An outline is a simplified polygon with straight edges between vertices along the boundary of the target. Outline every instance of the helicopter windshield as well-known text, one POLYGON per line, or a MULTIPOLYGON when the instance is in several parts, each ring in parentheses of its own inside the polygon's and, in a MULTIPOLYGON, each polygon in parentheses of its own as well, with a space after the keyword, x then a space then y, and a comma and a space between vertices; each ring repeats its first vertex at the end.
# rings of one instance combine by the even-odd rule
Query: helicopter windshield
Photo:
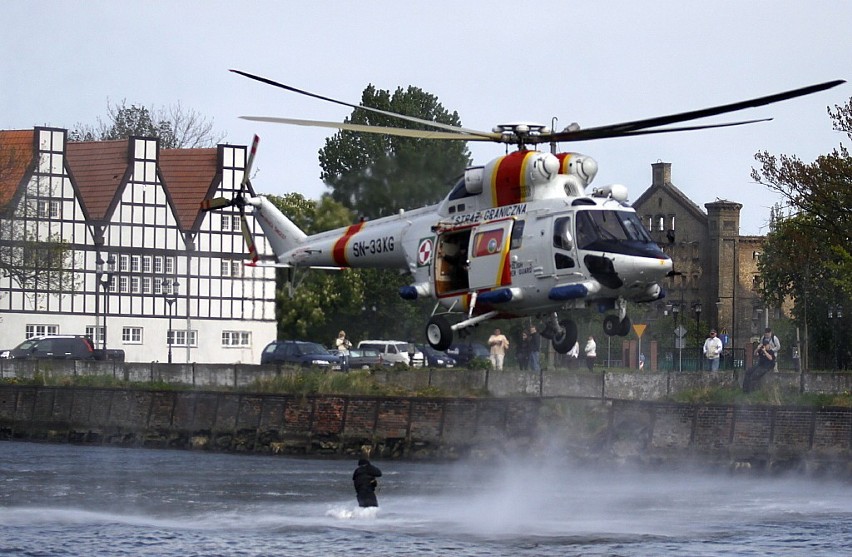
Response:
POLYGON ((576 216, 577 222, 577 241, 579 249, 598 249, 600 243, 608 244, 612 242, 629 241, 644 243, 654 243, 635 213, 626 211, 600 210, 589 210, 587 211, 578 211, 576 216))

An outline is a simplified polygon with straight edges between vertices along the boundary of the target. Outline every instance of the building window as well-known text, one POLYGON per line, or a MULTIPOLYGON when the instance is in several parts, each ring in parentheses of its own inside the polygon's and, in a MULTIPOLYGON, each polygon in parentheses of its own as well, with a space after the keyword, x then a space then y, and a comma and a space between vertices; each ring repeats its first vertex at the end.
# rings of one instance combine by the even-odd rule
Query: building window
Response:
POLYGON ((165 274, 170 275, 174 274, 175 260, 173 256, 169 256, 165 258, 165 274))
POLYGON ((37 203, 37 214, 39 218, 48 218, 55 219, 60 217, 60 202, 56 200, 39 200, 37 203))
POLYGON ((250 338, 251 340, 251 333, 247 331, 223 331, 222 336, 222 346, 227 347, 246 347, 251 345, 250 338))
POLYGON ((172 346, 177 346, 184 347, 189 346, 193 347, 197 346, 197 331, 193 330, 188 331, 186 330, 172 330, 167 332, 167 345, 172 338, 173 339, 172 346))
POLYGON ((102 346, 104 338, 104 327, 86 326, 85 334, 88 338, 93 339, 93 343, 97 346, 102 346))
POLYGON ((153 293, 157 295, 162 294, 163 290, 163 279, 159 277, 155 277, 153 283, 153 293))
POLYGON ((28 339, 34 336, 59 335, 59 325, 51 325, 35 324, 33 325, 26 325, 25 334, 25 338, 28 339))
POLYGON ((125 293, 127 293, 129 289, 128 288, 128 277, 124 276, 122 276, 119 281, 120 285, 119 288, 120 292, 125 293))
POLYGON ((122 330, 122 342, 126 344, 142 344, 142 327, 124 327, 122 330))
POLYGON ((130 265, 130 259, 128 255, 121 255, 119 259, 119 272, 128 272, 130 265))
POLYGON ((137 273, 140 272, 141 266, 141 257, 137 255, 135 255, 131 257, 131 272, 137 273))
POLYGON ((151 277, 143 277, 142 282, 142 290, 144 294, 150 294, 152 290, 152 281, 151 277))
POLYGON ((131 278, 131 292, 134 293, 140 293, 140 278, 135 276, 131 278))
POLYGON ((142 259, 142 272, 148 274, 146 273, 151 273, 152 269, 152 257, 150 256, 144 256, 142 259))
POLYGON ((230 215, 226 215, 224 214, 222 215, 221 216, 221 230, 224 231, 230 231, 230 227, 231 223, 230 215))
POLYGON ((163 257, 161 256, 156 256, 154 259, 154 273, 157 274, 162 274, 163 270, 163 257))

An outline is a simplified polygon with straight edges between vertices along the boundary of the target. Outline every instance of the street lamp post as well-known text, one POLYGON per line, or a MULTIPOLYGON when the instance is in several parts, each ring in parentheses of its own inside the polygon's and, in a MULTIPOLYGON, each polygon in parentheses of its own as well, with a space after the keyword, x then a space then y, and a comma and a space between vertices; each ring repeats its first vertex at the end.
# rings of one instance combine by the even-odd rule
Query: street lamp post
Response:
POLYGON ((165 297, 165 301, 168 307, 169 315, 167 335, 168 355, 168 363, 172 363, 173 356, 172 353, 172 348, 174 337, 174 333, 172 329, 173 311, 173 304, 176 302, 179 285, 178 281, 175 279, 167 279, 163 281, 163 293, 165 297))
POLYGON ((842 316, 843 307, 839 304, 835 304, 833 305, 829 305, 828 310, 828 319, 834 322, 833 333, 835 353, 835 369, 840 370, 841 368, 841 351, 840 347, 839 334, 842 316))
MULTIPOLYGON (((115 257, 111 254, 106 262, 106 269, 104 265, 105 263, 99 256, 96 262, 96 274, 97 282, 103 290, 104 298, 103 327, 101 338, 102 357, 106 358, 107 338, 107 316, 109 312, 108 303, 109 299, 108 295, 108 291, 115 273, 115 257)), ((96 322, 96 337, 101 331, 97 330, 98 325, 96 322)))
MULTIPOLYGON (((700 301, 698 301, 693 304, 693 309, 695 313, 696 319, 696 330, 698 339, 702 339, 702 333, 700 325, 700 319, 702 310, 702 306, 700 301)), ((702 349, 700 347, 698 348, 699 362, 701 362, 703 357, 702 349)))

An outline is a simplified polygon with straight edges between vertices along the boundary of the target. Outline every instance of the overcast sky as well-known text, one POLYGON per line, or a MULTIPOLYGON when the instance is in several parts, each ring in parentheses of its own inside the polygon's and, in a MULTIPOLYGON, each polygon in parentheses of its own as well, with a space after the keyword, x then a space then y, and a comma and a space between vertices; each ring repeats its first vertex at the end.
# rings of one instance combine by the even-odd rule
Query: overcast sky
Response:
MULTIPOLYGON (((105 118, 108 100, 158 108, 179 102, 212 120, 230 143, 248 144, 255 132, 261 136, 254 187, 259 192, 279 195, 293 190, 315 200, 325 191, 316 154, 333 131, 240 121, 240 114, 342 121, 350 109, 288 93, 227 72, 234 67, 355 104, 368 83, 387 90, 414 85, 436 95, 446 109, 458 111, 464 126, 489 131, 495 124, 516 121, 558 122, 559 129, 573 122, 589 127, 719 105, 830 80, 852 78, 852 2, 844 1, 575 1, 338 1, 334 2, 162 1, 5 1, 0 14, 0 129, 26 129, 40 124, 68 128, 105 118)), ((837 146, 846 136, 833 131, 825 107, 848 102, 852 86, 845 84, 827 92, 709 120, 714 122, 770 117, 775 120, 743 127, 561 145, 565 151, 579 151, 597 159, 600 169, 594 184, 625 183, 633 201, 651 184, 651 163, 672 162, 672 182, 700 206, 719 198, 743 203, 741 234, 764 234, 774 196, 748 177, 758 150, 797 155, 808 162, 837 146)), ((484 164, 504 151, 498 144, 470 144, 475 164, 484 164)))

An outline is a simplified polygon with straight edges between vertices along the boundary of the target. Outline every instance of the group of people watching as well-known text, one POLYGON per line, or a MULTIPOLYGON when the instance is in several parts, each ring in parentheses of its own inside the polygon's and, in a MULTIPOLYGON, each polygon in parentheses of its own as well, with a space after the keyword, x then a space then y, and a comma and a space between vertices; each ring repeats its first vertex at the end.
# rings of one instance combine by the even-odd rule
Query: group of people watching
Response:
MULTIPOLYGON (((529 328, 522 329, 515 356, 519 369, 523 371, 530 370, 536 372, 541 371, 541 363, 542 337, 535 325, 530 325, 529 328)), ((488 342, 492 367, 496 370, 502 370, 510 343, 506 336, 499 329, 495 329, 493 334, 489 337, 488 342)), ((596 344, 593 336, 589 335, 584 345, 583 352, 587 368, 592 371, 596 361, 596 344)), ((579 367, 580 349, 579 342, 576 342, 567 355, 569 368, 575 369, 579 367)))

